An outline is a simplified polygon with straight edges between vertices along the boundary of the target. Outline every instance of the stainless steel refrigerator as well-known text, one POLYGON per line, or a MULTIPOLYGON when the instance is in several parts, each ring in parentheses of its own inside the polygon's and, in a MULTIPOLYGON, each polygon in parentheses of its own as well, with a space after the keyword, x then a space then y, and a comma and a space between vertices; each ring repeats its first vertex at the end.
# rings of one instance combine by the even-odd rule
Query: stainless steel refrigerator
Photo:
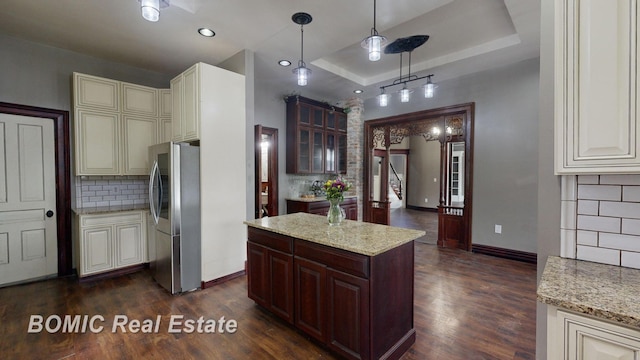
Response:
POLYGON ((150 239, 155 239, 155 259, 150 265, 154 280, 173 294, 185 292, 197 289, 201 286, 201 224, 200 201, 200 148, 183 143, 174 143, 170 142, 149 147, 151 169, 149 183, 149 197, 150 209, 153 220, 152 228, 155 233, 150 239))

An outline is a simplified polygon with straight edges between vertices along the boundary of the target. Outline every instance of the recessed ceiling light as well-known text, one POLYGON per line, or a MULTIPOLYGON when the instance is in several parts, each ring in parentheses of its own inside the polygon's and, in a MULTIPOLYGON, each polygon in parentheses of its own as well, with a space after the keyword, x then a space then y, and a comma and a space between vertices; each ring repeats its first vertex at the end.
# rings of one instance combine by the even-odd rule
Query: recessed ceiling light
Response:
POLYGON ((359 89, 357 89, 353 91, 355 94, 359 94, 363 93, 363 90, 359 89))
POLYGON ((206 37, 211 37, 215 36, 215 32, 212 30, 208 28, 199 28, 198 31, 199 34, 206 37))
POLYGON ((280 66, 290 66, 291 64, 292 63, 288 60, 279 60, 278 63, 280 66))

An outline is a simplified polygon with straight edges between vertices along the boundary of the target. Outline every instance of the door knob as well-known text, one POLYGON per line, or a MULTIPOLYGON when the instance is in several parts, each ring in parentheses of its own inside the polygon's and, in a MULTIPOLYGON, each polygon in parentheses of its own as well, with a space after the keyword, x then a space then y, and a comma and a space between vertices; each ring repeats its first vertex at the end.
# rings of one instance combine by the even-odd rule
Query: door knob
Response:
POLYGON ((54 212, 52 210, 48 210, 46 213, 46 216, 50 218, 54 215, 54 212))

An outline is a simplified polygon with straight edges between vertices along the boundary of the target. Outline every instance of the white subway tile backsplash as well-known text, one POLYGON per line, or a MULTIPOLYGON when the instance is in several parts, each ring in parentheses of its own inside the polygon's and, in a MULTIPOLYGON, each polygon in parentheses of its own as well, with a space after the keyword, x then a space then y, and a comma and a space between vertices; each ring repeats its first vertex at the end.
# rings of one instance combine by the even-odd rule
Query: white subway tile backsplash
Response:
POLYGON ((144 204, 148 202, 148 178, 145 176, 83 176, 76 178, 76 184, 75 188, 76 194, 76 206, 80 208, 84 207, 107 206, 138 204, 144 204))
POLYGON ((623 194, 622 201, 633 202, 640 202, 640 186, 623 186, 623 194))
POLYGON ((598 232, 590 231, 578 230, 577 233, 577 243, 578 245, 582 245, 597 246, 598 244, 598 232))
POLYGON ((621 186, 615 186, 609 185, 605 186, 601 185, 578 185, 578 199, 600 200, 621 201, 621 186))
POLYGON ((625 185, 640 185, 640 175, 623 175, 600 175, 600 184, 625 185))
POLYGON ((600 216, 610 216, 624 218, 631 218, 640 219, 640 203, 617 202, 602 201, 600 204, 600 216))
POLYGON ((636 235, 640 235, 640 220, 630 219, 622 219, 622 233, 625 234, 636 235))
POLYGON ((640 252, 640 240, 637 236, 629 235, 618 234, 604 233, 600 233, 598 245, 601 247, 606 248, 617 249, 631 251, 640 252))
POLYGON ((577 258, 583 260, 591 261, 620 266, 620 251, 618 250, 602 248, 587 246, 577 245, 577 258))
POLYGON ((577 183, 580 184, 598 184, 599 182, 599 176, 597 175, 579 175, 578 178, 577 183))
POLYGON ((619 233, 621 229, 621 218, 607 217, 594 216, 584 215, 577 215, 577 229, 586 230, 619 233))
POLYGON ((598 206, 599 202, 598 201, 588 200, 578 200, 578 204, 577 211, 578 214, 587 215, 598 215, 598 206))
POLYGON ((621 264, 622 266, 640 269, 640 253, 634 252, 630 252, 622 251, 621 256, 621 264))

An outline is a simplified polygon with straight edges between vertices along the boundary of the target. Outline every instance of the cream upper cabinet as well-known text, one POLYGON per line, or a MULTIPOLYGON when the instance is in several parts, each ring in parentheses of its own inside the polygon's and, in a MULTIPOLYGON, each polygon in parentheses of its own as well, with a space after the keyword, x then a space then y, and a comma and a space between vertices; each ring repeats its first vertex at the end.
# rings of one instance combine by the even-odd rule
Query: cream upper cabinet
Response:
POLYGON ((158 114, 166 114, 172 107, 165 102, 170 99, 170 91, 166 89, 159 90, 154 88, 82 74, 73 73, 74 86, 75 174, 80 175, 147 175, 149 171, 148 166, 148 147, 164 140, 163 130, 166 124, 159 126, 161 119, 158 114))
POLYGON ((171 117, 172 113, 172 102, 171 89, 158 89, 159 98, 160 102, 158 111, 160 117, 171 117))
POLYGON ((80 107, 85 107, 116 112, 120 112, 120 83, 117 81, 89 75, 74 73, 74 96, 75 106, 80 107))
POLYGON ((158 90, 154 88, 133 84, 123 82, 121 83, 122 103, 122 113, 138 115, 153 118, 157 117, 158 113, 158 90))
POLYGON ((552 306, 548 306, 548 350, 547 359, 578 360, 598 360, 603 359, 634 360, 640 358, 640 330, 618 325, 594 318, 560 310, 552 306))
POLYGON ((173 98, 172 121, 172 127, 173 131, 172 138, 174 142, 200 140, 201 104, 201 85, 202 67, 209 66, 201 63, 197 63, 179 75, 171 81, 171 89, 173 98))
POLYGON ((639 77, 637 69, 638 47, 637 43, 638 9, 637 0, 557 0, 556 4, 555 47, 555 68, 556 174, 604 173, 640 173, 640 135, 638 131, 638 89, 639 77))
POLYGON ((149 171, 148 156, 148 147, 157 143, 158 121, 154 118, 149 118, 123 115, 122 124, 123 122, 123 145, 122 150, 123 158, 123 175, 147 175, 149 171))
POLYGON ((116 113, 102 112, 94 110, 77 109, 75 112, 75 153, 76 175, 103 175, 118 174, 120 170, 120 148, 119 144, 120 124, 120 116, 116 113))
POLYGON ((158 129, 158 143, 168 142, 172 140, 172 122, 171 120, 173 100, 172 97, 171 89, 160 89, 158 90, 160 102, 159 110, 158 129))

